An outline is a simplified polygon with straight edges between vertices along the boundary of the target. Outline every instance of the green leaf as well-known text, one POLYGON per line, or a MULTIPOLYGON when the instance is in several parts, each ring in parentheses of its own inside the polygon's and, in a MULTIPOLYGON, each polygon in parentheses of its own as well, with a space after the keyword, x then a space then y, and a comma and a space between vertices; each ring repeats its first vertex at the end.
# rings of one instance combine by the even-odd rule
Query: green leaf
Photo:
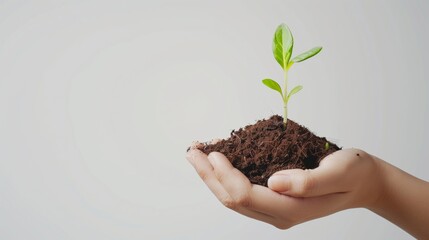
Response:
POLYGON ((287 99, 288 101, 290 97, 300 91, 303 87, 301 85, 297 85, 299 86, 294 87, 289 93, 287 97, 287 99))
POLYGON ((291 62, 300 62, 310 58, 314 56, 319 53, 322 49, 322 47, 318 46, 320 47, 315 47, 309 50, 308 51, 297 56, 292 59, 291 62))
POLYGON ((262 79, 262 83, 268 87, 280 93, 282 97, 283 97, 281 88, 279 84, 275 81, 271 79, 264 79, 263 81, 262 79))
POLYGON ((291 57, 293 48, 293 38, 292 34, 290 30, 287 26, 286 24, 282 24, 277 27, 277 28, 274 35, 273 44, 272 49, 273 47, 273 53, 275 58, 280 65, 284 70, 287 70, 287 66, 291 57))

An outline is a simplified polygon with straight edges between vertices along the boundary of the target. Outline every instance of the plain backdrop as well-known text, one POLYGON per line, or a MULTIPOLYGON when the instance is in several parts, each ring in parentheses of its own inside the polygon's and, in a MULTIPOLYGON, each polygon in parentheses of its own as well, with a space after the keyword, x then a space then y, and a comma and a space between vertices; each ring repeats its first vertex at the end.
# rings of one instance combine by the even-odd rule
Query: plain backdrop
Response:
POLYGON ((282 72, 272 55, 271 45, 274 29, 283 22, 289 25, 295 37, 295 55, 320 44, 324 47, 319 56, 295 65, 290 72, 290 84, 305 86, 290 102, 290 117, 314 131, 344 147, 356 147, 378 156, 420 178, 429 180, 428 128, 429 114, 428 54, 429 50, 429 5, 427 1, 326 1, 108 1, 96 0, 74 1, 16 1, 0 0, 0 239, 313 239, 411 239, 407 233, 365 209, 348 210, 283 231, 266 224, 240 215, 222 206, 206 187, 185 159, 185 151, 192 141, 228 137, 231 130, 282 112, 282 103, 278 95, 261 84, 263 77, 281 80, 282 72))

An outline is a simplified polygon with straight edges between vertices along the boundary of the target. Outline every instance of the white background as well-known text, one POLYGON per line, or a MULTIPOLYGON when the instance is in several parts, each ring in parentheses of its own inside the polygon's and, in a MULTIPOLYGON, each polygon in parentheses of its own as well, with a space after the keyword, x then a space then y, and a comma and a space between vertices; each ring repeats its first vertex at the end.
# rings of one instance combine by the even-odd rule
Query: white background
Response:
POLYGON ((365 209, 348 210, 283 231, 261 222, 246 218, 225 208, 216 200, 184 158, 186 149, 193 140, 203 141, 227 136, 231 130, 282 112, 281 101, 278 95, 261 84, 261 79, 268 77, 281 80, 282 72, 271 53, 271 42, 275 27, 283 21, 289 25, 295 37, 295 55, 319 44, 325 48, 316 58, 294 65, 290 74, 290 85, 302 84, 305 88, 290 101, 290 117, 342 146, 361 148, 423 179, 429 179, 428 129, 429 115, 428 79, 429 5, 427 1, 154 1, 8 1, 0 0, 0 239, 407 239, 411 237, 400 229, 365 209))

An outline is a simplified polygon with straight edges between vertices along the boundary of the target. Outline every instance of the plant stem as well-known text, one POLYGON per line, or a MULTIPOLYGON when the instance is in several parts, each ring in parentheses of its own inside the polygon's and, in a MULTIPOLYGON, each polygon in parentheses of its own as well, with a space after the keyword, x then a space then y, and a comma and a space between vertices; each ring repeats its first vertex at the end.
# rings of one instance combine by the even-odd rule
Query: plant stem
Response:
POLYGON ((283 97, 283 101, 284 105, 283 104, 284 110, 283 119, 284 125, 286 128, 287 120, 287 105, 288 101, 287 96, 288 92, 287 90, 288 76, 288 72, 286 68, 284 71, 284 85, 283 89, 284 89, 283 97))

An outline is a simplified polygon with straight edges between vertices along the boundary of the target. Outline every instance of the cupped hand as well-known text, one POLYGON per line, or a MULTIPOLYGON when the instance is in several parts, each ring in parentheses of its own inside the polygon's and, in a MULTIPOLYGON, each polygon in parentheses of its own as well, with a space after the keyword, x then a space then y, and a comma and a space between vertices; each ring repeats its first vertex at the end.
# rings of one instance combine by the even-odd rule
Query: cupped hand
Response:
POLYGON ((375 158, 361 150, 355 149, 340 150, 324 158, 316 169, 307 170, 295 169, 279 171, 272 175, 268 182, 268 188, 260 185, 251 184, 247 177, 231 165, 230 161, 222 154, 217 152, 212 152, 208 156, 196 148, 191 148, 187 154, 187 159, 193 166, 201 178, 218 199, 227 207, 237 212, 252 218, 269 223, 280 229, 286 229, 300 223, 325 216, 346 209, 360 207, 370 208, 377 202, 382 190, 378 164, 375 158))

